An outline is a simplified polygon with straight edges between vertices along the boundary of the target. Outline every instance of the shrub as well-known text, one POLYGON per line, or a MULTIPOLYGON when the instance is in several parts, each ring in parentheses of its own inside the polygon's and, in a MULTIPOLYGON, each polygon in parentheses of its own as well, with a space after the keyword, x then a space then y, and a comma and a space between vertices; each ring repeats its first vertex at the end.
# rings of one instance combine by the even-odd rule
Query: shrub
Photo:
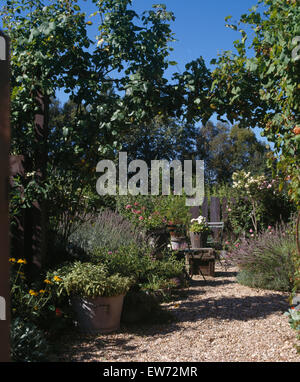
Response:
POLYGON ((99 248, 94 251, 93 262, 104 264, 107 268, 110 274, 119 273, 123 276, 128 277, 134 277, 136 286, 151 282, 153 279, 154 275, 161 280, 167 280, 182 274, 184 266, 183 261, 177 260, 175 256, 166 252, 161 259, 156 259, 151 256, 151 249, 146 247, 142 247, 132 244, 133 245, 120 247, 117 251, 111 251, 103 248, 99 248))
POLYGON ((14 362, 26 362, 47 361, 47 357, 50 352, 50 347, 45 337, 45 333, 37 327, 34 323, 26 321, 18 317, 12 320, 11 329, 11 357, 14 362))
POLYGON ((13 342, 13 356, 20 361, 27 361, 32 359, 29 357, 41 357, 37 354, 42 353, 41 348, 47 344, 50 339, 57 335, 69 325, 71 321, 70 312, 65 307, 67 302, 62 299, 57 299, 55 291, 59 283, 59 278, 48 279, 42 278, 33 282, 29 282, 25 275, 26 259, 20 259, 10 258, 11 268, 11 315, 12 321, 11 334, 13 342), (32 347, 32 356, 26 351, 32 347), (20 340, 16 337, 20 335, 20 340), (21 347, 24 347, 24 351, 22 351, 21 347))
POLYGON ((75 295, 83 297, 90 297, 107 296, 105 297, 115 296, 126 293, 129 289, 133 281, 128 277, 123 277, 117 273, 110 275, 103 264, 96 265, 88 262, 84 263, 77 261, 73 263, 65 265, 54 272, 54 277, 58 277, 60 281, 57 291, 58 295, 66 293, 68 295, 75 295))
POLYGON ((70 236, 69 243, 69 248, 75 252, 89 255, 99 248, 108 248, 112 251, 118 250, 119 247, 129 245, 136 242, 137 246, 145 240, 145 236, 142 231, 142 230, 135 226, 128 220, 116 212, 109 210, 104 210, 99 215, 89 219, 88 221, 84 223, 70 236))
POLYGON ((92 260, 96 263, 104 264, 111 275, 117 272, 126 277, 131 277, 135 280, 124 299, 123 314, 123 321, 128 323, 132 322, 143 321, 147 318, 154 316, 161 311, 160 304, 163 300, 169 299, 173 289, 179 286, 174 282, 174 278, 182 278, 184 266, 184 262, 177 260, 175 256, 166 252, 161 259, 156 259, 152 257, 147 247, 142 248, 135 245, 119 248, 118 251, 110 251, 99 247, 95 252, 92 260))
POLYGON ((228 210, 230 223, 236 235, 239 236, 243 233, 248 232, 251 228, 256 232, 263 231, 269 224, 273 225, 277 224, 281 221, 287 221, 294 210, 293 204, 288 200, 288 196, 284 190, 279 191, 279 183, 278 179, 269 180, 265 175, 253 175, 242 170, 234 173, 232 177, 233 182, 231 190, 231 196, 228 202, 229 206, 228 210))
POLYGON ((227 258, 230 262, 239 267, 240 271, 237 278, 239 283, 252 287, 283 291, 291 291, 293 286, 293 278, 295 271, 294 263, 292 258, 296 245, 293 234, 289 226, 282 225, 272 229, 269 229, 253 238, 249 239, 245 238, 235 245, 229 254, 227 258))
POLYGON ((144 229, 147 231, 153 231, 151 230, 161 229, 165 227, 167 222, 166 218, 160 213, 161 205, 163 198, 162 196, 144 195, 139 195, 135 196, 131 195, 125 196, 117 196, 117 209, 120 214, 130 220, 134 225, 144 229))

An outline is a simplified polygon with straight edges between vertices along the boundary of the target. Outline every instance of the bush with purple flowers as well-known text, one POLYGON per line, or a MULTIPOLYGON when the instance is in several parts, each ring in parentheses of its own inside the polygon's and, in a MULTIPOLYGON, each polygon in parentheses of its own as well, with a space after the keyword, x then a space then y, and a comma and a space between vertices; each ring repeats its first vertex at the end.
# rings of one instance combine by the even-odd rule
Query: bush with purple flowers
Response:
POLYGON ((292 228, 288 225, 281 225, 274 228, 268 227, 268 229, 254 237, 244 238, 239 241, 239 245, 233 246, 227 256, 227 261, 239 267, 237 279, 240 283, 247 286, 280 291, 291 291, 293 288, 295 269, 295 264, 293 260, 293 255, 296 250, 296 245, 292 228))

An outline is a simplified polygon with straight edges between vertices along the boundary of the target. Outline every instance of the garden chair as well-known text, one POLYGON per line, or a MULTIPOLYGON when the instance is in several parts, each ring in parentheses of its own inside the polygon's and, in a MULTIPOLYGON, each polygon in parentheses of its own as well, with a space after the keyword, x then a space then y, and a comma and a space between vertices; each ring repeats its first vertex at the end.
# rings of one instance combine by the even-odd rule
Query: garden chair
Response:
POLYGON ((223 248, 222 244, 223 238, 223 236, 224 222, 209 222, 207 223, 210 228, 211 228, 212 232, 208 239, 207 244, 215 249, 216 256, 216 260, 218 260, 221 266, 224 266, 226 270, 226 265, 221 262, 221 259, 220 252, 223 248))

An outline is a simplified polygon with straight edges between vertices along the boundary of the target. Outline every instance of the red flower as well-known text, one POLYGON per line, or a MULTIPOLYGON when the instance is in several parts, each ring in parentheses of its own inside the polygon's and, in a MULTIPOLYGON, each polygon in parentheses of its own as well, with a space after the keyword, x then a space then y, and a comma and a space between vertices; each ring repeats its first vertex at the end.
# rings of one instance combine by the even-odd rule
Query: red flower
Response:
POLYGON ((62 315, 62 311, 58 308, 56 308, 55 311, 57 317, 61 317, 62 315))

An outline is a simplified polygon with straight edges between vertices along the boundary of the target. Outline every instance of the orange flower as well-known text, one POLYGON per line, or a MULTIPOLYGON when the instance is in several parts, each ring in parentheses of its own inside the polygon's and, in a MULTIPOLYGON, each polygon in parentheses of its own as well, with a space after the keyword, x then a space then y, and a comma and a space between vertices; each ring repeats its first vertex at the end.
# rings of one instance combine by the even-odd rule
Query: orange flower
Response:
POLYGON ((20 259, 16 262, 22 264, 27 264, 27 261, 24 259, 20 259))
POLYGON ((35 290, 30 289, 29 292, 29 294, 33 296, 37 296, 38 294, 38 292, 33 291, 35 290))

